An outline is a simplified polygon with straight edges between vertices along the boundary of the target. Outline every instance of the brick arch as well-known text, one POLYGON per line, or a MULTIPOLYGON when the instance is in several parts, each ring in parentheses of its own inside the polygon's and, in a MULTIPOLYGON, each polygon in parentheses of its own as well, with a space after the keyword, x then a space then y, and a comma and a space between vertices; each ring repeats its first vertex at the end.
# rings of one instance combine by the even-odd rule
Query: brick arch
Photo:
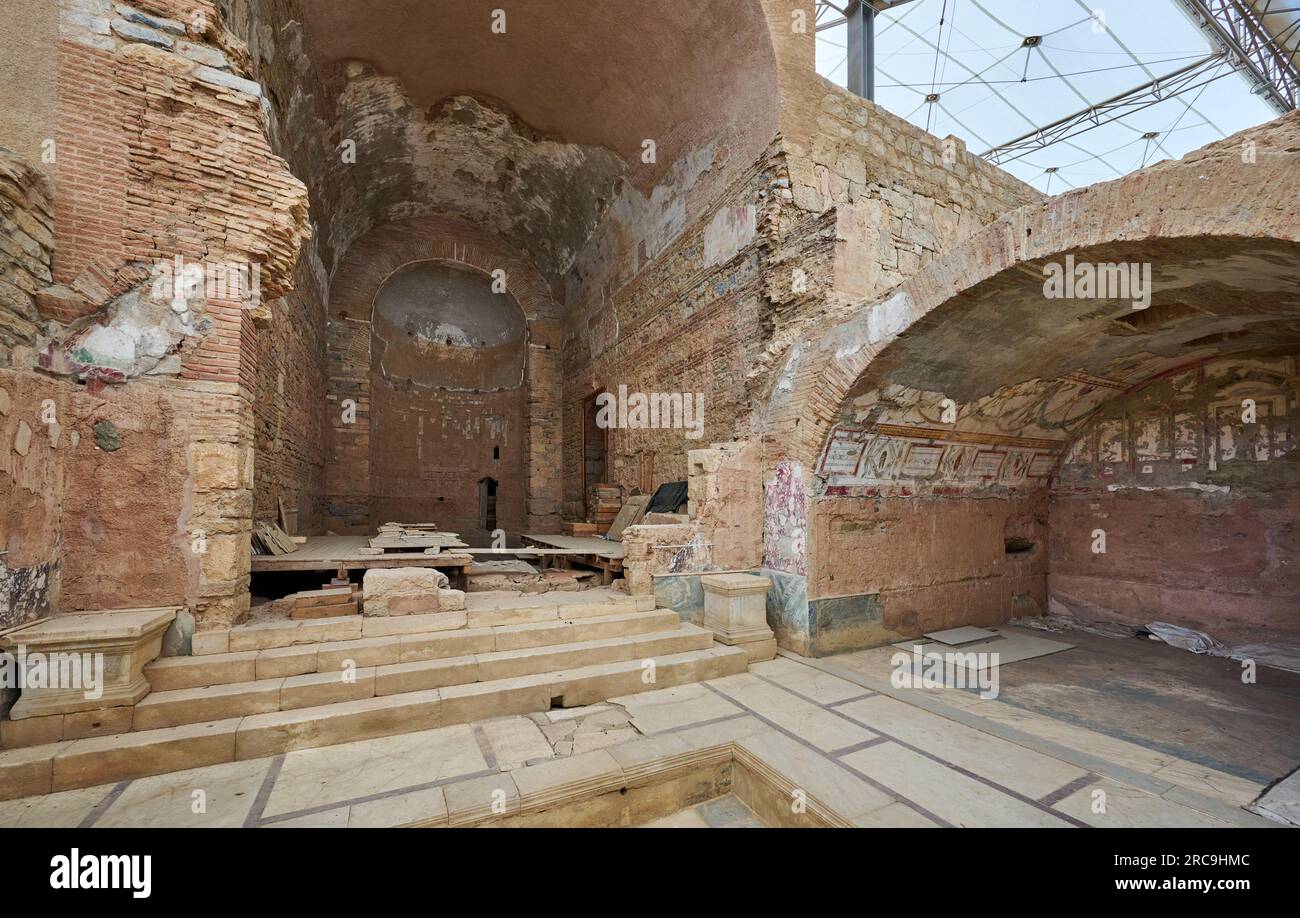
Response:
POLYGON ((371 320, 375 295, 392 274, 409 264, 427 261, 451 262, 485 274, 504 268, 508 291, 524 312, 527 332, 526 365, 527 428, 523 451, 526 474, 526 528, 558 527, 560 405, 558 382, 561 370, 561 307, 554 301, 545 280, 527 258, 482 229, 445 217, 418 217, 381 225, 352 244, 329 284, 327 335, 329 442, 325 483, 327 528, 343 533, 368 531, 370 524, 370 424, 371 320), (343 402, 349 398, 356 402, 355 424, 343 423, 343 402))
POLYGON ((958 246, 923 263, 918 273, 887 295, 812 339, 795 344, 774 384, 762 422, 768 466, 791 460, 814 469, 846 402, 876 363, 897 357, 899 337, 919 335, 960 319, 961 312, 999 283, 1003 288, 1043 286, 1042 263, 1077 253, 1105 255, 1115 260, 1144 258, 1150 261, 1212 259, 1229 254, 1238 261, 1235 282, 1240 290, 1250 290, 1248 271, 1242 268, 1252 257, 1295 260, 1300 226, 1300 112, 1294 112, 1267 124, 1238 134, 1175 161, 1164 162, 1112 182, 1092 186, 1011 211, 958 246))

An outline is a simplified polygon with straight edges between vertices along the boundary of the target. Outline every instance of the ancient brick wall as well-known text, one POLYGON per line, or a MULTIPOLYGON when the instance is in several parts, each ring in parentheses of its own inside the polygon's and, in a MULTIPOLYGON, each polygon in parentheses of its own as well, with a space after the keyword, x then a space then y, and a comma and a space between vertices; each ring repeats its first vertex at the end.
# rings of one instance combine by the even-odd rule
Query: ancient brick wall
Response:
POLYGON ((294 533, 320 533, 323 516, 326 451, 325 301, 328 292, 314 257, 314 245, 306 246, 295 270, 294 291, 270 304, 264 327, 256 329, 256 362, 252 403, 254 423, 254 519, 278 520, 281 505, 294 533))
MULTIPOLYGON (((566 507, 578 514, 582 496, 581 449, 584 398, 601 389, 617 394, 624 385, 628 394, 677 393, 701 398, 702 407, 696 429, 619 427, 607 431, 608 455, 606 478, 628 490, 652 490, 660 483, 688 478, 688 451, 749 437, 751 392, 774 317, 769 288, 773 247, 783 240, 781 189, 786 185, 779 153, 770 149, 694 222, 683 227, 652 259, 646 260, 644 245, 626 256, 642 267, 607 296, 602 286, 612 280, 598 265, 577 268, 570 285, 578 284, 566 323, 564 402, 565 406, 564 461, 566 507)), ((806 252, 829 252, 829 238, 812 233, 791 243, 806 252)))
MULTIPOLYGON (((200 0, 59 0, 56 105, 50 107, 35 93, 31 108, 0 116, 0 126, 16 125, 21 136, 47 138, 42 165, 51 178, 51 271, 30 294, 47 326, 33 353, 16 347, 9 357, 26 371, 34 362, 58 378, 22 392, 7 420, 12 482, 25 496, 6 506, 6 526, 25 531, 57 531, 58 589, 46 594, 59 611, 167 604, 183 605, 212 624, 235 620, 246 611, 252 500, 253 385, 258 345, 254 320, 266 317, 265 304, 287 293, 300 244, 307 236, 305 190, 270 149, 260 86, 249 79, 244 49, 224 28, 214 4, 200 0), (164 281, 173 265, 195 268, 201 278, 182 292, 164 281), (35 493, 40 494, 46 521, 27 526, 35 493), (227 268, 243 274, 221 287, 211 280, 227 268)), ((30 194, 40 187, 23 179, 30 194)))
POLYGON ((542 277, 527 260, 484 231, 444 218, 416 218, 379 227, 353 245, 333 280, 329 305, 327 417, 329 440, 324 527, 340 533, 369 531, 376 525, 409 515, 413 502, 442 526, 449 517, 474 526, 465 527, 467 536, 478 528, 477 480, 499 468, 499 524, 513 536, 523 529, 558 528, 560 353, 555 341, 559 308, 542 277), (490 279, 494 271, 504 271, 507 293, 524 313, 527 328, 523 385, 505 392, 471 391, 417 394, 386 383, 382 393, 376 391, 372 316, 376 294, 393 274, 406 266, 429 261, 458 266, 490 279))

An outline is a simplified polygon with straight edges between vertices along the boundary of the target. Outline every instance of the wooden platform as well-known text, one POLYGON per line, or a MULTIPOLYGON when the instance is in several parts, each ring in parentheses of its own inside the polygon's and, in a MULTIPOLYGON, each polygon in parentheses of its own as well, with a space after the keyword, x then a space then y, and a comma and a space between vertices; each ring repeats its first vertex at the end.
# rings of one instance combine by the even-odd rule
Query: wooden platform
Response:
POLYGON ((559 534, 525 534, 522 538, 523 543, 545 550, 541 554, 543 565, 553 562, 566 569, 574 564, 601 570, 603 584, 608 585, 613 579, 615 574, 622 574, 624 550, 622 543, 597 537, 570 536, 559 534))
POLYGON ((365 554, 358 550, 369 547, 369 538, 365 536, 311 536, 298 550, 283 555, 256 555, 251 558, 251 571, 256 572, 314 571, 347 571, 409 567, 437 568, 446 572, 453 588, 464 589, 466 577, 474 561, 470 555, 461 553, 443 553, 436 555, 408 553, 365 554))

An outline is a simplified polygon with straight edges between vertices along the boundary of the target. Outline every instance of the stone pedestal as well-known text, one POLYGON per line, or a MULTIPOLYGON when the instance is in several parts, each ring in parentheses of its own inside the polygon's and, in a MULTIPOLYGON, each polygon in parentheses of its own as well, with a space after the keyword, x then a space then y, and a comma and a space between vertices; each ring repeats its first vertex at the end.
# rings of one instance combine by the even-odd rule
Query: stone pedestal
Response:
POLYGON ((705 611, 704 626, 713 631, 716 640, 724 644, 739 646, 745 649, 751 663, 775 658, 777 648, 774 634, 766 621, 766 597, 770 584, 768 577, 751 574, 704 574, 700 579, 704 594, 705 611))
POLYGON ((142 669, 159 655, 163 636, 179 612, 177 608, 151 608, 57 616, 16 631, 0 639, 0 647, 17 662, 24 653, 29 677, 24 680, 20 697, 8 714, 11 720, 133 705, 146 695, 150 688, 142 669), (45 669, 41 687, 27 687, 41 668, 45 669))

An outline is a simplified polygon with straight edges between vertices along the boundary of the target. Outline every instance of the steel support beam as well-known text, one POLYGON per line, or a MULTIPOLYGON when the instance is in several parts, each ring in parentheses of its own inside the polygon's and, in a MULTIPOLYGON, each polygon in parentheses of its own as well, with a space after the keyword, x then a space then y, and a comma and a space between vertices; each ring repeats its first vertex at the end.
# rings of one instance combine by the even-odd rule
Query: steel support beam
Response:
POLYGON ((1081 134, 1096 127, 1208 84, 1233 72, 1223 67, 1225 55, 1219 51, 1178 70, 1087 108, 986 151, 980 155, 986 160, 999 165, 1019 158, 1029 153, 1081 134))
POLYGON ((853 0, 846 10, 847 20, 847 87, 849 91, 874 102, 875 86, 875 9, 863 0, 853 0))
POLYGON ((875 21, 878 13, 913 1, 907 0, 816 0, 817 32, 847 24, 847 89, 855 94, 874 101, 875 81, 875 21), (833 19, 828 16, 831 11, 840 15, 833 19))
POLYGON ((1211 42, 1211 47, 1224 53, 1234 68, 1252 84, 1252 91, 1260 95, 1281 115, 1300 107, 1300 72, 1294 62, 1293 52, 1288 52, 1265 27, 1258 14, 1245 0, 1175 0, 1176 4, 1211 42))

